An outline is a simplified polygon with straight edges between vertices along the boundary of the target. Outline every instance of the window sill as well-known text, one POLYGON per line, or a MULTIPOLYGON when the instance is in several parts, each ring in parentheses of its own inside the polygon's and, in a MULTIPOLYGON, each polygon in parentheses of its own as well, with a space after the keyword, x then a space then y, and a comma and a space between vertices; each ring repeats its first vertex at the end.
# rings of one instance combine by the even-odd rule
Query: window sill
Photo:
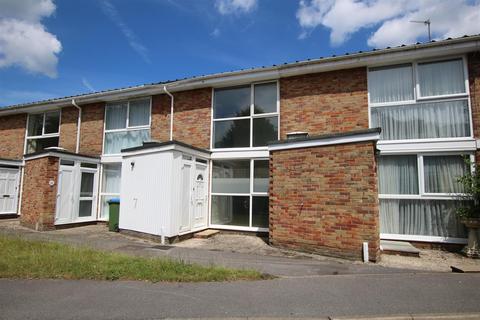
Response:
POLYGON ((461 138, 430 139, 406 140, 398 140, 378 141, 377 148, 381 154, 415 153, 428 152, 467 152, 476 151, 477 147, 476 140, 472 137, 465 137, 461 138))

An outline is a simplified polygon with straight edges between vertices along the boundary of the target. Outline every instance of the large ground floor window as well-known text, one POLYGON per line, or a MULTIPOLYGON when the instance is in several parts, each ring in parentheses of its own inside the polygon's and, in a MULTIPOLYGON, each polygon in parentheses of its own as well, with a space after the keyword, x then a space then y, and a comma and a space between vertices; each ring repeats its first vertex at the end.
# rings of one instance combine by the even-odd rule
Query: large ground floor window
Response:
POLYGON ((408 155, 386 155, 378 157, 378 170, 380 209, 380 221, 382 238, 390 238, 428 240, 453 239, 466 237, 465 229, 456 216, 455 209, 461 205, 458 195, 462 194, 462 185, 456 181, 470 169, 465 161, 466 156, 472 159, 472 155, 458 154, 412 154, 408 155))
POLYGON ((268 159, 234 159, 230 160, 213 160, 212 177, 211 225, 220 225, 255 228, 268 228, 268 224, 269 200, 268 196, 269 178, 269 163, 268 159))
POLYGON ((102 169, 102 183, 100 195, 100 211, 99 218, 102 220, 109 220, 109 206, 108 201, 113 198, 117 198, 120 197, 121 171, 121 163, 111 163, 109 164, 103 164, 102 169))

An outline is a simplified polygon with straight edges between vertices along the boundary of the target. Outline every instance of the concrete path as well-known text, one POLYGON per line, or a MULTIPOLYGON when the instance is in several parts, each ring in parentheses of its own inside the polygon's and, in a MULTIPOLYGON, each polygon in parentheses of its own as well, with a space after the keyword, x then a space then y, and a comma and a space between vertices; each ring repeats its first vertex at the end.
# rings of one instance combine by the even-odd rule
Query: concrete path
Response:
POLYGON ((97 249, 124 253, 132 255, 150 257, 169 257, 175 259, 207 265, 219 265, 236 268, 253 269, 273 275, 284 277, 305 277, 342 274, 378 274, 412 272, 411 270, 390 268, 372 264, 366 264, 318 256, 310 257, 304 255, 282 256, 278 254, 258 254, 211 250, 175 246, 168 250, 155 249, 157 243, 116 233, 108 232, 104 225, 95 225, 45 232, 37 232, 20 226, 17 220, 0 220, 0 234, 6 234, 34 240, 42 240, 60 242, 74 245, 91 247, 97 249))
POLYGON ((172 318, 220 318, 243 317, 311 317, 322 319, 327 317, 407 314, 480 312, 479 298, 480 275, 443 273, 427 274, 403 274, 397 273, 380 275, 332 275, 307 278, 284 278, 264 281, 219 283, 168 283, 126 282, 46 280, 0 280, 0 319, 149 319, 172 318))

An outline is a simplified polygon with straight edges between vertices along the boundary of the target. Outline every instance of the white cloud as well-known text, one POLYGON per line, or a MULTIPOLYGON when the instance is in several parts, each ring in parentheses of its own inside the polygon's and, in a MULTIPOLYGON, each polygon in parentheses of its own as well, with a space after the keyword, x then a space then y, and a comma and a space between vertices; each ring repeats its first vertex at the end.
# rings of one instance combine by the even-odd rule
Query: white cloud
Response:
POLYGON ((52 77, 57 77, 58 54, 62 51, 62 47, 60 42, 55 35, 49 33, 41 22, 43 18, 51 16, 55 10, 55 4, 50 0, 26 0, 22 1, 14 0, 2 0, 0 3, 0 68, 6 67, 17 66, 34 73, 40 73, 52 77))
POLYGON ((371 28, 375 29, 368 39, 368 45, 374 47, 383 47, 415 42, 421 38, 425 38, 427 31, 426 26, 409 22, 413 20, 431 20, 431 29, 433 38, 457 37, 466 34, 475 34, 480 32, 480 1, 454 0, 399 0, 395 1, 385 0, 368 0, 364 1, 354 0, 301 0, 297 12, 297 18, 302 29, 299 38, 306 38, 315 27, 322 26, 330 29, 330 42, 334 45, 339 45, 345 42, 355 33, 364 28, 371 28))
POLYGON ((103 0, 101 4, 102 9, 109 19, 119 28, 122 33, 126 38, 130 46, 146 63, 152 63, 148 55, 148 50, 140 41, 137 36, 133 31, 123 20, 115 6, 108 0, 103 0))
POLYGON ((211 33, 210 35, 215 38, 219 37, 221 34, 221 32, 219 28, 215 28, 211 33))
POLYGON ((82 82, 83 86, 91 92, 96 92, 95 88, 94 88, 88 80, 84 77, 82 77, 82 82))
POLYGON ((257 6, 257 0, 216 0, 215 6, 219 13, 223 15, 233 14, 246 13, 253 11, 257 6))

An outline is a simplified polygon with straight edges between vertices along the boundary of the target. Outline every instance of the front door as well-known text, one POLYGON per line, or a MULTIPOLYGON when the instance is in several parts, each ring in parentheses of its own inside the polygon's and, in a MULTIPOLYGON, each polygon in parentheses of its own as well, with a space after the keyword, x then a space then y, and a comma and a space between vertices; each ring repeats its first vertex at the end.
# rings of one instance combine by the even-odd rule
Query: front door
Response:
POLYGON ((18 195, 19 169, 10 168, 0 168, 0 214, 16 214, 17 209, 18 195))
POLYGON ((194 228, 198 228, 206 226, 207 211, 208 185, 208 166, 202 163, 195 163, 195 175, 193 193, 193 224, 194 228))
POLYGON ((75 198, 75 168, 72 164, 72 166, 60 166, 59 177, 58 182, 57 197, 56 216, 55 223, 58 224, 72 223, 74 218, 75 198))

